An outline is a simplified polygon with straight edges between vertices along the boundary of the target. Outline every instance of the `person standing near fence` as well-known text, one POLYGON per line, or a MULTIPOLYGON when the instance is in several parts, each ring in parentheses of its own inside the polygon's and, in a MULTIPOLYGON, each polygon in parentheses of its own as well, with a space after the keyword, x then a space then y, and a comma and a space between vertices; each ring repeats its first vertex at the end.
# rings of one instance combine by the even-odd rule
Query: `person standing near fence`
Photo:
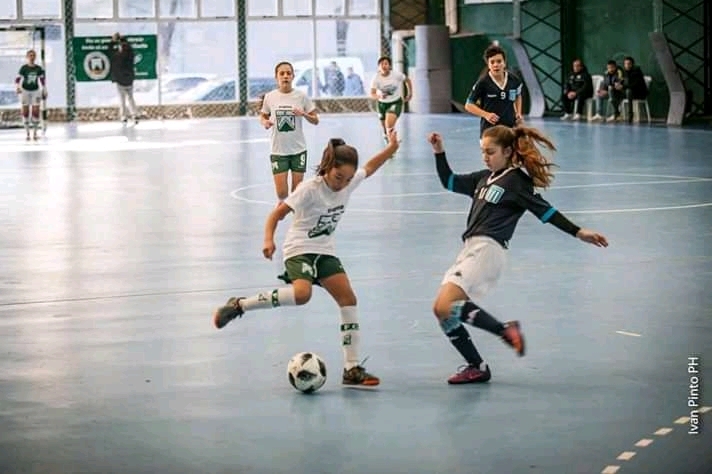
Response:
POLYGON ((120 115, 122 123, 127 123, 129 115, 136 125, 138 122, 138 115, 133 93, 133 84, 135 79, 134 58, 134 52, 126 37, 117 32, 113 35, 110 47, 111 53, 111 68, 110 70, 112 82, 116 83, 120 102, 120 115))

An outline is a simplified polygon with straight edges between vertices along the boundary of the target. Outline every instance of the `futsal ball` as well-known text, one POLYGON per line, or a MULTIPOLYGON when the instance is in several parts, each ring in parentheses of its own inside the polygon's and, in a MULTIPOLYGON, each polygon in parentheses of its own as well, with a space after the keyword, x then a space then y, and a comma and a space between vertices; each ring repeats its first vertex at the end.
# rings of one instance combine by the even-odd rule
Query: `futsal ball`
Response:
POLYGON ((326 372, 326 366, 322 358, 318 355, 312 352, 302 352, 294 355, 290 360, 287 367, 288 378, 291 385, 296 389, 304 393, 312 393, 318 390, 325 384, 327 375, 326 372))

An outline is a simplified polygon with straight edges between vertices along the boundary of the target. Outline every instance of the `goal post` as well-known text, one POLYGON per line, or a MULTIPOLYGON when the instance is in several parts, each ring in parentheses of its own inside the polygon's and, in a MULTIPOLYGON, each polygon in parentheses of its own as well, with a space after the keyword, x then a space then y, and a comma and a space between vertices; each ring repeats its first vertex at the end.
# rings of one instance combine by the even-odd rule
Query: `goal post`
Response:
MULTIPOLYGON (((27 50, 34 49, 37 54, 37 63, 44 68, 46 74, 45 51, 46 31, 44 26, 38 25, 0 25, 0 129, 23 127, 20 111, 20 98, 16 91, 15 79, 20 68, 26 60, 27 50)), ((47 109, 43 100, 41 116, 43 129, 46 128, 47 109)))

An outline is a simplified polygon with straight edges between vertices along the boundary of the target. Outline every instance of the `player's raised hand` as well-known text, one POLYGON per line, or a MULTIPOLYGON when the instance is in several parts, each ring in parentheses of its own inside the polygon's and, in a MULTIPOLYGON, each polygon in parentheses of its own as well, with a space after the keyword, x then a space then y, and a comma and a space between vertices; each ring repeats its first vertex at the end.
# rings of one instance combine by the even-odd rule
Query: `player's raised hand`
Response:
POLYGON ((428 141, 431 145, 434 153, 440 153, 444 151, 443 144, 443 140, 440 134, 436 132, 433 132, 428 135, 428 141))

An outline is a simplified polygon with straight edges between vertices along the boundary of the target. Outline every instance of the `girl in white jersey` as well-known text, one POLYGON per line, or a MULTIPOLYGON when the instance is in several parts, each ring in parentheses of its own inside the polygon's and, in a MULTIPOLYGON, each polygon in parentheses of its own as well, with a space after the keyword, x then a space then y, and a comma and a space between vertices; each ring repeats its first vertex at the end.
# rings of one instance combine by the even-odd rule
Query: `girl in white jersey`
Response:
POLYGON ((372 175, 394 154, 398 147, 396 134, 392 129, 388 136, 389 142, 383 150, 371 158, 362 168, 358 168, 358 151, 340 139, 331 139, 324 152, 316 176, 305 181, 270 213, 266 221, 263 251, 264 257, 271 259, 275 251, 274 235, 278 222, 294 211, 294 216, 283 245, 284 261, 290 286, 263 291, 251 297, 231 297, 226 304, 213 312, 213 322, 219 330, 233 320, 252 310, 305 304, 310 300, 313 284, 319 284, 332 296, 340 308, 342 345, 344 358, 343 385, 376 386, 381 381, 366 371, 359 361, 359 324, 355 295, 341 262, 336 256, 334 234, 339 221, 343 214, 351 194, 364 179, 372 175))
POLYGON ((306 168, 307 154, 306 143, 302 126, 302 117, 312 124, 317 125, 319 121, 315 106, 307 95, 301 91, 293 88, 294 73, 293 66, 288 62, 279 62, 275 68, 275 76, 278 88, 266 94, 262 102, 260 114, 260 121, 265 129, 271 129, 271 164, 276 192, 279 200, 283 201, 289 193, 288 177, 290 170, 292 175, 292 192, 302 181, 306 168))
POLYGON ((372 80, 370 93, 372 98, 377 100, 378 113, 385 140, 387 142, 388 131, 395 128, 397 121, 401 114, 405 103, 411 99, 413 88, 412 83, 409 78, 402 73, 392 70, 392 66, 390 58, 386 57, 381 57, 378 61, 378 71, 372 80))

